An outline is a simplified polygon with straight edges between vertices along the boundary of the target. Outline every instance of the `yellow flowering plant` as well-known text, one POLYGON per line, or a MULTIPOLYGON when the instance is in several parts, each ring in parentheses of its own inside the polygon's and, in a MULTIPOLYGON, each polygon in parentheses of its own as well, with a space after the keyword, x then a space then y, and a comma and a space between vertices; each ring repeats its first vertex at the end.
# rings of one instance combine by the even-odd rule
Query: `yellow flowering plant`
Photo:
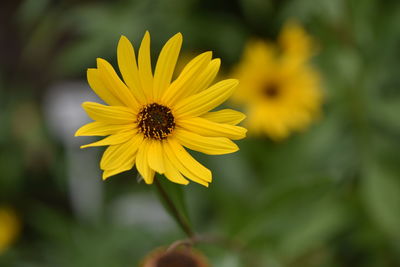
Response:
POLYGON ((236 79, 228 79, 212 84, 220 67, 220 58, 212 59, 212 51, 204 52, 188 62, 174 81, 172 79, 182 44, 182 34, 178 33, 168 40, 161 51, 153 74, 150 55, 150 34, 146 31, 140 46, 137 59, 132 43, 123 35, 118 43, 117 54, 118 64, 123 80, 121 80, 111 65, 105 59, 97 58, 97 68, 88 69, 87 76, 90 87, 107 105, 90 102, 83 103, 83 107, 93 121, 77 130, 75 136, 108 136, 101 140, 81 147, 108 146, 100 162, 100 167, 103 171, 103 179, 131 169, 135 166, 146 184, 151 184, 155 181, 157 191, 166 208, 189 237, 194 235, 185 211, 178 208, 185 205, 175 201, 169 190, 158 181, 154 179, 155 173, 163 174, 167 179, 175 183, 185 185, 189 183, 188 179, 207 187, 212 180, 212 173, 189 154, 184 147, 211 155, 220 155, 238 151, 238 147, 232 140, 244 139, 247 129, 236 125, 244 119, 245 115, 235 110, 227 109, 212 111, 231 96, 238 83, 236 79))
POLYGON ((260 40, 252 40, 246 45, 241 62, 235 68, 233 76, 238 78, 241 82, 233 99, 237 103, 244 105, 248 116, 246 125, 251 133, 258 135, 264 134, 274 140, 281 140, 289 136, 291 132, 306 129, 310 123, 320 115, 320 109, 322 101, 322 95, 319 74, 310 66, 308 62, 314 51, 312 40, 300 26, 294 22, 290 22, 284 26, 277 45, 260 40))
POLYGON ((83 108, 94 121, 82 127, 76 132, 76 136, 109 136, 99 141, 81 147, 100 146, 108 146, 103 155, 100 166, 103 171, 103 179, 130 169, 135 165, 146 183, 153 183, 155 172, 165 175, 170 181, 180 184, 188 184, 188 179, 206 186, 212 181, 211 171, 199 163, 183 147, 211 155, 227 154, 238 150, 237 145, 231 141, 245 138, 246 129, 236 125, 246 117, 242 113, 229 109, 211 111, 230 97, 238 83, 236 79, 227 79, 211 85, 220 67, 220 59, 212 59, 212 52, 205 52, 196 57, 186 65, 175 81, 171 81, 182 43, 182 36, 179 32, 167 42, 161 51, 153 74, 150 56, 150 35, 147 31, 140 46, 137 61, 132 44, 123 35, 119 42, 117 51, 119 68, 123 78, 123 82, 109 63, 103 59, 97 59, 97 68, 88 69, 87 74, 89 84, 94 91, 107 105, 90 102, 83 103, 83 108))

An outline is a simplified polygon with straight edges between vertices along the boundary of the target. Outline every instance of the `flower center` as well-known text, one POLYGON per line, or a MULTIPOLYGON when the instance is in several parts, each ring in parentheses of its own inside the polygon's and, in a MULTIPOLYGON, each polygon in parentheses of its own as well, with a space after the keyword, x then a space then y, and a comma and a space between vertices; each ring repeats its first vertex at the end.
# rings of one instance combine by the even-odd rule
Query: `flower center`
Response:
POLYGON ((175 251, 166 254, 160 257, 157 261, 155 265, 157 267, 189 267, 187 266, 194 267, 199 267, 204 265, 200 264, 192 254, 175 251))
POLYGON ((268 98, 273 99, 279 97, 280 93, 281 93, 280 90, 279 86, 275 83, 274 82, 270 82, 270 83, 265 84, 262 89, 263 94, 268 98))
POLYGON ((139 127, 139 131, 143 133, 146 138, 150 138, 158 140, 164 139, 172 132, 175 127, 175 121, 171 111, 168 107, 156 103, 152 103, 147 105, 142 108, 138 114, 137 121, 139 127))

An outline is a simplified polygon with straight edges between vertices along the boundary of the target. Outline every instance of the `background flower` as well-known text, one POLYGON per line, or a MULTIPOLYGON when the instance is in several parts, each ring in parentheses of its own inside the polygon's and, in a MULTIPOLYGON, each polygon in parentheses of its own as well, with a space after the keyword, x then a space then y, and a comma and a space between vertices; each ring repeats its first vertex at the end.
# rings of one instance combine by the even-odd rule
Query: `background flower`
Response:
POLYGON ((318 72, 313 69, 308 62, 313 52, 313 44, 310 38, 299 25, 289 22, 283 29, 279 37, 279 45, 259 40, 249 41, 244 50, 242 59, 234 71, 233 76, 238 78, 241 82, 234 99, 240 104, 244 104, 248 116, 247 125, 252 132, 259 135, 263 133, 275 140, 285 139, 292 131, 304 130, 311 122, 319 116, 322 102, 322 91, 318 72))
POLYGON ((12 244, 16 239, 20 231, 20 222, 17 216, 13 210, 9 208, 1 207, 0 210, 0 255, 6 251, 12 244))

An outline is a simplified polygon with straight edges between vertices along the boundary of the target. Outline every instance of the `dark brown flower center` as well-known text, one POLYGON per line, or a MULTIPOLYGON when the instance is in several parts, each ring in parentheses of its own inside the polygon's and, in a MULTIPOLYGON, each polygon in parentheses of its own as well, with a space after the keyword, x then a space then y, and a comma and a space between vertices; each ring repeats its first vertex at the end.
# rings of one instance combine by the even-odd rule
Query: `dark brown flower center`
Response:
POLYGON ((175 127, 175 121, 171 111, 168 107, 156 103, 152 103, 147 105, 142 108, 138 114, 137 120, 139 131, 143 133, 146 138, 150 138, 158 140, 164 139, 172 132, 175 127))
POLYGON ((272 99, 275 98, 279 97, 280 93, 281 93, 278 84, 277 84, 273 82, 268 82, 270 83, 265 84, 262 89, 263 94, 268 98, 272 99))

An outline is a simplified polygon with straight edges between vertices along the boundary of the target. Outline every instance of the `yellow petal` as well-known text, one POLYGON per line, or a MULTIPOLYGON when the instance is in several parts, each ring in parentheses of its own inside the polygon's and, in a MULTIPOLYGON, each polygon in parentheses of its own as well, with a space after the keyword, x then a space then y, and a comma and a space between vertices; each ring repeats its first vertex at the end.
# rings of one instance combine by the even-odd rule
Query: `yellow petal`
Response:
POLYGON ((123 165, 127 162, 132 160, 143 140, 143 136, 138 134, 129 140, 124 143, 116 145, 111 145, 106 149, 100 162, 100 168, 104 170, 109 169, 114 169, 118 168, 123 165))
POLYGON ((191 87, 193 88, 191 89, 192 93, 190 94, 195 94, 204 90, 209 87, 215 78, 218 72, 220 67, 221 61, 219 58, 216 58, 211 61, 203 72, 199 75, 197 77, 191 87))
POLYGON ((133 168, 135 160, 135 156, 133 156, 132 159, 124 163, 124 164, 117 168, 108 170, 104 170, 103 172, 102 179, 105 180, 111 176, 118 174, 131 169, 133 168))
POLYGON ((120 100, 125 106, 130 107, 134 109, 138 109, 139 105, 137 99, 133 95, 131 91, 121 80, 116 73, 113 67, 104 59, 98 58, 97 61, 98 71, 102 78, 104 84, 114 96, 120 100))
POLYGON ((196 174, 196 176, 207 182, 211 182, 212 180, 212 175, 211 171, 194 159, 175 138, 170 138, 168 143, 169 147, 176 157, 182 164, 184 166, 191 171, 191 172, 196 174))
POLYGON ((165 168, 164 164, 163 157, 164 152, 163 151, 161 141, 155 140, 149 140, 148 143, 148 153, 147 157, 149 166, 154 170, 161 174, 165 173, 165 168))
POLYGON ((118 46, 117 51, 118 63, 120 71, 124 80, 127 85, 131 90, 136 99, 141 103, 145 103, 146 99, 145 94, 141 85, 135 54, 134 49, 131 43, 125 36, 121 36, 118 46))
POLYGON ((235 126, 227 124, 216 123, 199 117, 190 118, 179 120, 179 126, 188 131, 196 133, 203 136, 214 137, 226 137, 235 140, 243 139, 246 135, 247 130, 244 128, 239 126, 235 126))
POLYGON ((179 33, 175 35, 166 43, 161 51, 156 65, 154 77, 153 96, 156 101, 159 99, 170 84, 171 80, 175 67, 181 47, 182 43, 182 35, 183 34, 179 33))
POLYGON ((187 185, 189 182, 188 180, 184 178, 177 168, 175 168, 169 160, 168 160, 165 155, 164 159, 165 165, 165 173, 164 175, 171 181, 175 183, 187 185))
POLYGON ((211 171, 196 161, 174 138, 168 138, 168 140, 163 143, 165 154, 167 158, 176 169, 184 175, 193 181, 201 184, 208 187, 208 183, 212 181, 212 176, 211 171))
POLYGON ((192 87, 197 77, 203 72, 205 67, 210 63, 212 56, 212 52, 205 52, 196 57, 187 64, 179 76, 167 89, 162 97, 162 101, 168 105, 172 105, 178 101, 186 96, 193 94, 192 87))
POLYGON ((197 94, 188 97, 181 101, 176 105, 175 109, 177 116, 181 117, 190 116, 198 116, 203 114, 207 112, 216 107, 225 101, 231 96, 234 90, 238 83, 238 81, 234 79, 227 79, 229 80, 224 80, 197 94))
POLYGON ((147 155, 148 157, 148 142, 146 139, 139 148, 136 158, 136 163, 137 169, 140 174, 143 178, 144 180, 147 184, 151 184, 153 183, 154 177, 155 172, 149 167, 148 162, 147 155))
POLYGON ((87 79, 90 86, 95 93, 106 103, 110 105, 120 106, 124 105, 123 104, 119 99, 114 96, 104 83, 102 79, 98 69, 92 68, 91 68, 87 70, 87 79))
POLYGON ((106 123, 113 124, 132 124, 132 128, 136 119, 136 115, 132 111, 132 110, 126 107, 118 106, 108 106, 92 102, 85 102, 81 105, 85 110, 90 118, 94 120, 106 123))
POLYGON ((150 48, 150 35, 148 31, 146 31, 146 32, 141 43, 141 45, 139 49, 138 60, 138 64, 139 76, 141 81, 141 85, 146 96, 149 102, 153 100, 152 90, 153 92, 153 79, 151 63, 150 48))
POLYGON ((247 117, 244 114, 235 110, 229 109, 224 109, 219 111, 204 113, 201 117, 217 123, 223 123, 232 125, 236 125, 245 119, 247 117))
POLYGON ((118 132, 130 129, 132 129, 132 125, 130 124, 111 124, 103 122, 99 122, 95 121, 84 125, 76 131, 75 136, 105 136, 117 133, 118 132))
POLYGON ((0 253, 3 257, 4 253, 16 240, 16 239, 20 237, 21 233, 21 227, 22 217, 19 217, 15 210, 12 208, 7 206, 2 203, 0 210, 0 253))
POLYGON ((238 151, 239 149, 236 144, 229 139, 224 137, 205 137, 182 129, 176 128, 174 133, 179 142, 189 149, 201 152, 206 154, 213 155, 218 155, 232 153, 238 151))
POLYGON ((136 134, 136 131, 132 130, 127 131, 121 132, 114 134, 113 134, 99 141, 91 143, 86 145, 83 145, 79 148, 82 148, 98 146, 115 145, 123 143, 127 141, 131 138, 136 134))

